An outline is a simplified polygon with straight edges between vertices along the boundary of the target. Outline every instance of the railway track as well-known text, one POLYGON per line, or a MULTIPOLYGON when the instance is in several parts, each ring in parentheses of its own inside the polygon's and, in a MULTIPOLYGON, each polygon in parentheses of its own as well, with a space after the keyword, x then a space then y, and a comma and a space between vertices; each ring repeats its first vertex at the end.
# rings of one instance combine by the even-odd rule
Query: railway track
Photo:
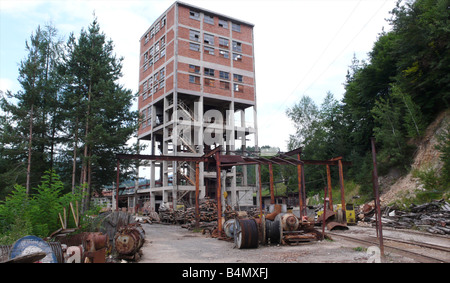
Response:
MULTIPOLYGON (((383 243, 385 252, 397 253, 403 256, 411 258, 419 262, 424 263, 450 263, 450 248, 443 246, 424 243, 412 241, 406 241, 383 236, 383 243), (411 251, 413 248, 412 246, 418 246, 427 249, 432 255, 434 251, 442 251, 447 254, 446 259, 439 258, 411 251), (410 246, 412 248, 402 248, 395 246, 396 242, 398 244, 410 246)), ((355 242, 361 243, 365 245, 372 246, 379 246, 379 241, 373 236, 369 236, 364 239, 361 237, 356 238, 338 233, 331 232, 327 232, 327 234, 333 236, 338 237, 355 242)))

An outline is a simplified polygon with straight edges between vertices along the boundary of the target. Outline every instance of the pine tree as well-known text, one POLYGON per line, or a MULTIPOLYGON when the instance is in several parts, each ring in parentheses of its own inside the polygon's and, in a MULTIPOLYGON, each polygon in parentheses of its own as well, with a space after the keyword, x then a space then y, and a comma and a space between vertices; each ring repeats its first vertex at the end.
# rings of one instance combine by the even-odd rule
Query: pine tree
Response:
MULTIPOLYGON (((85 32, 83 28, 77 41, 72 35, 69 39, 65 67, 63 71, 66 83, 64 94, 66 104, 66 117, 75 123, 68 134, 73 138, 74 167, 73 174, 77 172, 75 167, 77 156, 81 157, 80 184, 85 184, 87 198, 84 203, 84 207, 88 208, 91 194, 94 188, 98 189, 105 184, 109 184, 114 180, 115 172, 115 154, 127 152, 131 150, 126 143, 137 129, 138 112, 130 110, 134 95, 130 90, 124 88, 117 82, 121 76, 122 62, 123 58, 117 58, 113 52, 113 44, 111 40, 106 40, 106 36, 101 32, 96 18, 85 32), (81 145, 82 150, 78 153, 78 144, 81 145)), ((73 175, 73 180, 77 179, 73 175)))
MULTIPOLYGON (((8 165, 14 168, 17 180, 21 180, 20 176, 26 171, 26 189, 28 194, 32 183, 36 183, 47 168, 52 166, 54 143, 58 125, 58 101, 59 81, 56 74, 56 66, 59 59, 59 47, 60 43, 57 39, 57 30, 52 25, 46 25, 43 30, 39 25, 35 33, 31 35, 30 40, 26 42, 27 56, 20 64, 18 81, 23 89, 14 94, 8 92, 7 99, 2 97, 1 108, 6 114, 1 121, 3 130, 0 136, 2 147, 2 157, 13 161, 8 165), (19 169, 24 167, 26 163, 26 169, 19 169)), ((11 174, 10 168, 1 168, 5 173, 11 174)))

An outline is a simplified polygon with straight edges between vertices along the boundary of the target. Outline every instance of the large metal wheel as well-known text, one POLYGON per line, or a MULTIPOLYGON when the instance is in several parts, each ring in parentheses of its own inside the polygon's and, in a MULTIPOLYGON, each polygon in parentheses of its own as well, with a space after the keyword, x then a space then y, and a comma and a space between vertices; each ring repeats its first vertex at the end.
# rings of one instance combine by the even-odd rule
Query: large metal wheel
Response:
POLYGON ((258 234, 258 226, 255 220, 251 219, 236 219, 235 222, 234 236, 235 246, 240 249, 257 248, 259 243, 258 234))

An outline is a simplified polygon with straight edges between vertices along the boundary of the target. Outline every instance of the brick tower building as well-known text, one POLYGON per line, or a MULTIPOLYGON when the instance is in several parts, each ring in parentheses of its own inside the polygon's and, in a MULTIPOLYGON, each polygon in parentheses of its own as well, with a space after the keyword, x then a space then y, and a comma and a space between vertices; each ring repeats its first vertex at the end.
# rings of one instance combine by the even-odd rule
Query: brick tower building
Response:
MULTIPOLYGON (((257 147, 256 98, 254 64, 253 25, 237 19, 177 1, 166 10, 146 31, 140 39, 139 93, 138 107, 142 117, 141 126, 138 132, 138 140, 149 144, 150 154, 157 154, 181 156, 200 156, 219 145, 228 154, 233 154, 237 150, 243 151, 248 144, 257 147)), ((192 203, 195 189, 195 165, 188 162, 152 161, 150 169, 150 199, 152 208, 156 210, 163 203, 173 204, 192 203)), ((256 185, 248 183, 246 166, 236 166, 227 170, 226 174, 222 174, 226 204, 236 207, 253 206, 253 193, 256 185)), ((215 197, 216 176, 215 168, 209 168, 201 163, 200 168, 200 199, 206 196, 215 197)))

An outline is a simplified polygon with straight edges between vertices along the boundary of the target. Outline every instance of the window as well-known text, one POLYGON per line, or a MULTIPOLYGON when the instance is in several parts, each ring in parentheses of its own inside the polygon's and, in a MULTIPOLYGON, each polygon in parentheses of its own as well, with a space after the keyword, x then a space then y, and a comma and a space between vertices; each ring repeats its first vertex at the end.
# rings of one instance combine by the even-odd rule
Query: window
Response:
POLYGON ((143 94, 145 95, 147 93, 148 85, 148 81, 145 81, 143 85, 143 94))
POLYGON ((196 51, 200 51, 200 46, 199 44, 191 43, 190 44, 190 50, 196 51))
POLYGON ((242 61, 242 55, 234 53, 233 54, 233 60, 238 61, 242 61))
POLYGON ((242 52, 242 44, 240 42, 234 41, 232 43, 233 51, 242 52))
POLYGON ((204 22, 210 24, 214 25, 214 17, 209 15, 204 14, 204 22))
POLYGON ((161 48, 163 48, 165 45, 165 36, 161 37, 161 41, 160 39, 161 44, 161 48))
POLYGON ((219 26, 224 28, 228 28, 228 22, 225 20, 219 19, 219 24, 218 24, 219 26))
POLYGON ((214 48, 213 48, 206 46, 205 45, 204 50, 205 52, 211 55, 214 55, 214 48))
POLYGON ((224 58, 229 58, 229 53, 228 51, 220 50, 219 51, 219 55, 224 58))
POLYGON ((148 51, 144 53, 144 62, 147 62, 148 60, 148 51))
POLYGON ((230 47, 229 46, 229 42, 228 39, 222 38, 219 37, 219 47, 226 48, 230 47))
POLYGON ((189 82, 191 83, 200 84, 200 77, 191 75, 189 75, 189 82))
POLYGON ((160 71, 160 80, 163 80, 165 77, 165 68, 162 68, 160 71))
POLYGON ((241 92, 242 94, 243 90, 243 86, 238 84, 234 84, 234 91, 237 92, 241 92))
POLYGON ((204 35, 204 43, 211 45, 214 45, 214 37, 213 35, 205 34, 204 35))
POLYGON ((158 22, 155 27, 155 33, 158 33, 160 29, 160 22, 158 22))
POLYGON ((229 83, 224 81, 220 81, 220 88, 222 89, 229 90, 229 83))
POLYGON ((243 82, 243 77, 242 75, 234 74, 233 77, 234 77, 234 81, 237 82, 243 82))
POLYGON ((153 38, 155 34, 153 27, 150 31, 150 38, 153 38))
POLYGON ((154 56, 154 50, 153 46, 149 49, 149 53, 150 57, 154 56))
POLYGON ((197 12, 192 10, 190 10, 190 18, 192 19, 199 20, 200 16, 201 15, 197 12))
POLYGON ((229 77, 229 73, 228 72, 220 71, 219 73, 219 77, 222 79, 227 79, 228 81, 229 77))
POLYGON ((235 31, 240 32, 241 30, 240 24, 232 23, 232 30, 235 31))
POLYGON ((214 76, 215 74, 213 73, 215 73, 214 69, 206 68, 204 68, 204 75, 210 76, 214 76))
POLYGON ((143 44, 146 44, 149 40, 149 33, 148 33, 146 34, 145 35, 145 43, 143 44))
POLYGON ((160 48, 159 42, 158 40, 155 44, 155 52, 158 52, 160 48))
POLYGON ((164 17, 161 21, 161 28, 163 28, 165 26, 166 22, 166 17, 164 17))
POLYGON ((193 65, 189 65, 189 72, 191 72, 199 74, 200 72, 200 67, 198 66, 193 65))
POLYGON ((149 67, 153 65, 153 57, 151 58, 150 59, 148 63, 149 67))
POLYGON ((163 58, 165 55, 165 49, 162 49, 160 53, 160 58, 163 58))
POLYGON ((191 30, 190 29, 189 38, 190 40, 199 42, 200 41, 199 37, 200 39, 200 33, 199 31, 191 30))
POLYGON ((214 79, 204 78, 204 85, 207 86, 214 87, 215 83, 215 80, 214 79))

